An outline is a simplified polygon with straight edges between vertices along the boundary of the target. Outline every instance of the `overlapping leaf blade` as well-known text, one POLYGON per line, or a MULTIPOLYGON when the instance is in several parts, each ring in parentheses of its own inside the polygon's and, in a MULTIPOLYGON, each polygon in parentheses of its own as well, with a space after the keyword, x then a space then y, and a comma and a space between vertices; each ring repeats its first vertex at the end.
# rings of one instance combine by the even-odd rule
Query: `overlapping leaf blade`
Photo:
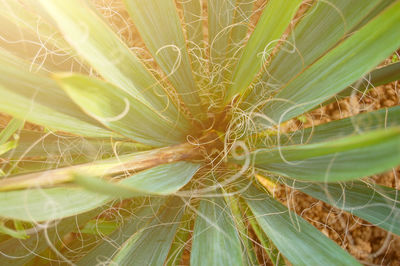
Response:
POLYGON ((24 121, 23 120, 15 119, 15 118, 11 120, 10 121, 5 128, 1 129, 0 127, 0 145, 5 143, 12 135, 23 127, 24 123, 24 121))
POLYGON ((295 214, 290 212, 286 207, 272 198, 264 192, 259 190, 252 185, 243 195, 247 203, 259 224, 263 230, 274 243, 283 255, 294 265, 360 265, 356 260, 332 241, 303 219, 295 214))
POLYGON ((167 75, 183 102, 191 112, 194 117, 199 117, 202 113, 201 102, 198 94, 199 88, 196 84, 193 75, 180 20, 173 0, 166 0, 162 1, 152 0, 147 0, 145 5, 142 0, 124 0, 126 6, 143 40, 157 62, 167 75))
MULTIPOLYGON (((2 217, 22 220, 27 221, 45 221, 57 219, 74 215, 88 211, 103 205, 115 199, 121 198, 118 196, 111 196, 89 191, 82 188, 63 186, 65 187, 47 188, 37 188, 22 190, 0 192, 0 216, 2 217)), ((140 195, 156 193, 154 194, 159 194, 162 189, 167 189, 171 192, 169 185, 163 185, 155 186, 155 180, 162 180, 168 184, 171 184, 171 180, 181 180, 184 186, 187 182, 188 177, 192 176, 197 169, 199 165, 183 162, 161 165, 157 167, 144 171, 122 180, 121 184, 135 186, 133 185, 138 184, 139 189, 148 188, 144 191, 140 195)), ((74 172, 68 172, 72 175, 74 172)), ((172 182, 175 187, 177 186, 172 182)))
POLYGON ((185 26, 186 30, 186 43, 191 61, 193 72, 195 76, 201 73, 200 70, 204 67, 202 66, 203 52, 203 28, 202 9, 202 5, 201 0, 184 0, 179 2, 182 7, 184 15, 185 26))
POLYGON ((128 239, 113 258, 113 262, 119 265, 127 265, 125 264, 134 265, 163 265, 165 261, 169 251, 184 210, 184 202, 179 198, 171 198, 165 208, 161 210, 148 226, 147 228, 143 228, 141 231, 137 232, 128 239))
MULTIPOLYGON (((399 47, 400 43, 400 35, 392 34, 400 25, 400 2, 396 1, 377 17, 325 55, 303 72, 303 73, 292 80, 276 94, 274 98, 265 105, 264 112, 274 123, 281 123, 309 110, 313 107, 325 101, 351 84, 365 74, 399 47)), ((274 124, 270 122, 265 122, 269 125, 274 124)))
POLYGON ((260 70, 264 62, 273 49, 278 43, 279 39, 290 23, 301 2, 300 0, 283 1, 281 0, 270 0, 267 4, 259 20, 255 29, 245 47, 242 55, 234 71, 231 86, 229 87, 225 96, 225 103, 229 102, 234 96, 238 94, 242 95, 260 70), (275 15, 279 12, 279 16, 275 15))
POLYGON ((266 145, 276 146, 277 145, 303 144, 308 143, 308 144, 334 140, 340 138, 353 135, 359 135, 369 131, 400 126, 400 106, 395 106, 390 108, 385 108, 375 111, 360 114, 347 118, 334 121, 305 129, 287 133, 276 136, 269 136, 264 139, 260 139, 256 147, 266 147, 266 145))
POLYGON ((93 68, 108 81, 122 89, 132 96, 136 98, 152 108, 172 121, 183 127, 189 127, 187 120, 179 113, 177 108, 170 100, 167 94, 156 79, 150 74, 143 64, 116 35, 110 28, 95 12, 85 1, 73 0, 67 2, 62 0, 40 0, 40 2, 45 8, 50 16, 57 22, 58 26, 66 39, 85 60, 90 63, 93 68))
POLYGON ((106 129, 102 128, 100 124, 83 113, 76 104, 72 102, 64 92, 58 87, 56 83, 49 78, 42 72, 36 74, 29 72, 29 67, 21 60, 7 52, 1 49, 0 54, 0 111, 11 115, 22 120, 27 120, 42 125, 46 126, 54 130, 61 130, 84 136, 95 137, 107 137, 115 135, 106 129))
POLYGON ((18 134, 18 146, 10 152, 2 155, 2 158, 13 159, 17 159, 23 157, 32 157, 41 158, 63 156, 69 157, 71 158, 75 156, 84 156, 90 158, 97 158, 100 156, 113 155, 115 150, 119 155, 136 152, 149 149, 150 147, 143 144, 125 141, 118 141, 112 142, 106 139, 86 139, 79 137, 67 135, 50 133, 28 130, 21 130, 18 134))
POLYGON ((317 1, 304 16, 304 17, 298 24, 293 32, 272 61, 267 71, 263 76, 263 82, 267 83, 273 89, 282 86, 306 68, 344 37, 362 18, 380 2, 391 2, 387 1, 374 0, 366 2, 362 0, 337 0, 333 1, 330 0, 326 1, 317 1), (355 12, 356 8, 360 12, 355 12))
POLYGON ((98 79, 90 78, 86 76, 74 74, 65 74, 56 76, 60 85, 66 92, 86 113, 99 121, 106 126, 119 133, 134 140, 150 145, 157 146, 176 144, 184 141, 185 136, 178 127, 138 100, 119 88, 98 79))
POLYGON ((194 229, 193 243, 191 253, 191 265, 243 265, 241 245, 238 234, 232 216, 231 210, 222 197, 211 198, 203 199, 200 203, 194 229))
POLYGON ((28 239, 23 240, 17 239, 10 239, 0 243, 0 255, 2 264, 11 265, 24 265, 36 257, 36 256, 49 247, 49 240, 53 243, 58 243, 61 237, 74 230, 82 226, 102 211, 102 207, 73 217, 71 217, 64 219, 55 224, 49 224, 47 228, 37 228, 38 232, 31 234, 28 239))
POLYGON ((371 131, 362 135, 351 136, 332 141, 311 144, 286 146, 269 149, 264 149, 254 152, 254 163, 256 167, 275 173, 294 178, 305 180, 325 182, 343 181, 379 173, 387 170, 400 164, 400 128, 396 127, 391 129, 371 131))
POLYGON ((118 247, 125 242, 133 235, 148 224, 153 218, 157 216, 158 211, 162 204, 166 202, 164 198, 152 198, 149 200, 149 204, 144 206, 135 212, 135 215, 132 217, 118 229, 110 235, 109 234, 108 239, 103 241, 98 245, 91 250, 82 258, 78 261, 77 265, 86 266, 94 266, 103 260, 108 261, 111 259, 114 254, 118 252, 118 247))
POLYGON ((295 187, 299 190, 327 203, 333 206, 351 213, 363 219, 388 231, 400 235, 400 217, 399 191, 392 188, 375 185, 370 185, 358 181, 341 184, 305 184, 297 183, 295 187))

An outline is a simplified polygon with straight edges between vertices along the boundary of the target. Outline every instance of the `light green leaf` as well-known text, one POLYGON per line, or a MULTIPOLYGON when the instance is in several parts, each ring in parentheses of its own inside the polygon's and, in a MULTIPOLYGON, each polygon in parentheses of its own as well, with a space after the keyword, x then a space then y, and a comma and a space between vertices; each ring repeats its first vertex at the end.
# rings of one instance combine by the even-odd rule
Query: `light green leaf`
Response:
MULTIPOLYGON (((121 198, 117 195, 111 196, 86 190, 82 188, 64 186, 53 188, 37 188, 22 190, 0 192, 0 217, 16 219, 27 221, 43 221, 59 219, 88 211, 101 206, 115 199, 121 198)), ((175 180, 186 180, 194 174, 199 165, 183 162, 176 163, 161 165, 157 167, 146 170, 120 181, 121 184, 135 186, 142 190, 141 195, 145 193, 150 194, 160 194, 167 191, 175 192, 179 188, 175 180), (165 182, 153 183, 148 181, 147 178, 150 180, 162 180, 165 182)), ((98 165, 98 170, 105 166, 106 165, 98 165)), ((70 175, 74 174, 69 170, 70 175)))
POLYGON ((3 144, 0 144, 0 155, 2 155, 13 149, 17 146, 17 141, 13 140, 15 141, 10 141, 3 144))
POLYGON ((33 62, 30 66, 33 71, 43 67, 54 70, 65 71, 73 69, 82 71, 86 70, 82 65, 75 53, 59 32, 57 28, 53 26, 54 22, 43 12, 37 2, 32 0, 23 0, 19 1, 11 0, 1 0, 3 8, 0 11, 0 19, 2 26, 0 29, 2 38, 7 39, 8 42, 2 43, 2 46, 8 50, 14 52, 19 56, 33 62))
POLYGON ((56 83, 47 77, 45 72, 35 73, 29 72, 29 67, 25 62, 0 48, 0 111, 11 115, 21 120, 28 120, 34 123, 46 126, 54 130, 60 130, 80 135, 92 137, 109 137, 115 135, 107 130, 102 128, 100 124, 83 113, 76 104, 72 102, 64 92, 58 87, 56 83))
POLYGON ((54 134, 43 132, 27 130, 21 130, 18 135, 18 146, 11 151, 2 155, 2 158, 17 159, 24 157, 34 157, 38 158, 63 156, 71 158, 75 156, 83 156, 87 158, 97 159, 102 156, 113 155, 115 150, 118 155, 137 152, 139 151, 148 150, 152 147, 143 144, 125 141, 114 141, 102 139, 87 139, 70 135, 54 134))
POLYGON ((201 200, 195 224, 192 248, 191 252, 190 261, 191 265, 243 265, 241 244, 235 226, 230 209, 222 197, 214 197, 201 200))
MULTIPOLYGON (((288 39, 282 46, 280 50, 272 60, 270 65, 262 77, 262 83, 268 86, 269 93, 281 87, 298 74, 305 69, 344 37, 356 24, 360 22, 369 11, 373 10, 376 5, 381 2, 391 2, 384 0, 372 0, 368 1, 360 0, 326 0, 322 1, 315 1, 313 5, 300 21, 288 39), (357 12, 353 11, 357 9, 357 12)), ((252 98, 248 100, 252 102, 260 100, 255 93, 252 98)))
POLYGON ((112 260, 116 265, 163 265, 168 254, 184 210, 184 202, 179 198, 172 198, 168 203, 166 207, 160 211, 160 212, 147 227, 138 232, 133 235, 126 241, 112 260))
MULTIPOLYGON (((265 105, 264 112, 270 119, 276 123, 281 123, 307 111, 331 97, 345 88, 365 74, 387 57, 400 46, 400 35, 392 33, 400 26, 400 1, 395 1, 397 2, 389 7, 377 17, 329 52, 324 56, 304 71, 303 73, 292 80, 276 94, 274 98, 265 105)), ((266 122, 268 125, 272 122, 266 122)))
POLYGON ((180 0, 178 1, 181 5, 183 10, 186 33, 186 45, 187 45, 193 71, 193 74, 201 73, 200 69, 205 68, 202 66, 203 52, 203 26, 202 9, 202 5, 201 0, 180 0))
POLYGON ((39 254, 49 247, 49 240, 53 243, 59 243, 61 237, 74 230, 82 226, 92 218, 100 213, 103 209, 99 208, 73 217, 66 218, 54 224, 49 224, 49 228, 37 228, 43 230, 29 234, 29 238, 24 240, 18 239, 10 239, 0 243, 0 255, 2 259, 2 264, 9 265, 24 265, 34 258, 39 254))
POLYGON ((117 252, 118 248, 139 230, 143 228, 154 218, 158 216, 157 214, 159 209, 164 202, 165 204, 165 198, 151 198, 148 203, 142 206, 139 210, 135 211, 135 214, 126 221, 122 226, 110 235, 103 241, 98 245, 92 249, 82 258, 78 261, 77 265, 84 266, 95 266, 99 263, 109 261, 115 252, 117 252))
POLYGON ((29 238, 29 237, 24 230, 15 230, 10 228, 5 225, 3 221, 0 221, 0 234, 5 234, 10 236, 14 238, 21 239, 25 239, 29 238))
POLYGON ((162 115, 186 129, 189 125, 185 118, 179 112, 175 105, 171 103, 166 91, 160 86, 158 81, 153 77, 143 64, 117 36, 111 29, 96 13, 85 1, 75 0, 68 1, 60 0, 40 0, 39 3, 41 3, 51 17, 57 22, 58 26, 66 39, 85 60, 101 75, 108 81, 145 104, 153 108, 162 115))
POLYGON ((400 106, 396 106, 389 108, 383 108, 379 110, 360 114, 343 119, 334 121, 305 129, 292 132, 278 136, 269 136, 264 139, 260 139, 256 147, 274 146, 278 145, 303 144, 308 144, 329 141, 352 135, 359 135, 369 131, 393 127, 400 126, 400 106))
POLYGON ((145 5, 142 0, 124 0, 127 8, 142 38, 156 61, 167 75, 172 84, 178 93, 184 104, 191 112, 193 116, 198 118, 202 113, 201 102, 198 93, 199 89, 197 86, 193 77, 192 71, 180 20, 173 0, 165 0, 161 1, 153 0, 147 0, 145 5))
POLYGON ((229 103, 235 95, 244 93, 259 71, 273 49, 278 43, 279 39, 290 23, 302 1, 300 0, 288 0, 284 1, 280 0, 269 0, 264 10, 252 34, 234 71, 232 79, 232 83, 225 96, 225 103, 229 103))
POLYGON ((179 127, 167 120, 158 113, 124 91, 110 84, 98 79, 76 74, 58 74, 56 77, 60 85, 75 102, 88 114, 106 126, 119 133, 134 140, 153 146, 159 146, 177 144, 184 141, 185 137, 184 133, 180 131, 179 127))
POLYGON ((187 207, 184 213, 179 226, 176 233, 175 237, 168 254, 167 259, 164 265, 169 266, 177 266, 182 265, 182 256, 190 240, 192 228, 193 214, 192 210, 187 207))
MULTIPOLYGON (((222 81, 227 82, 222 78, 226 75, 225 69, 226 65, 229 61, 227 49, 229 45, 233 19, 234 19, 235 4, 236 0, 208 0, 207 8, 208 18, 208 31, 209 53, 210 62, 209 67, 210 77, 214 84, 217 84, 222 81)), ((224 83, 222 87, 226 87, 224 83)))
MULTIPOLYGON (((393 63, 377 69, 373 71, 368 74, 361 80, 361 84, 357 84, 358 82, 347 88, 341 92, 337 94, 337 97, 346 97, 350 96, 354 91, 364 93, 368 90, 380 85, 387 84, 396 80, 400 80, 400 62, 396 62, 398 63, 393 63)), ((328 101, 331 102, 333 101, 328 101)))
POLYGON ((224 196, 225 201, 229 207, 232 213, 232 217, 235 224, 236 229, 238 233, 243 251, 242 254, 243 260, 243 264, 251 266, 259 264, 256 253, 253 243, 254 240, 250 236, 248 224, 246 222, 246 218, 244 214, 240 208, 240 198, 238 197, 232 196, 224 196))
POLYGON ((0 192, 0 216, 9 219, 16 219, 31 222, 37 222, 60 219, 86 212, 101 206, 112 200, 112 197, 102 196, 96 193, 85 191, 84 189, 67 187, 58 187, 56 188, 22 190, 14 191, 0 192))
MULTIPOLYGON (((380 0, 370 12, 365 16, 361 22, 357 24, 357 26, 352 29, 352 32, 354 32, 366 24, 371 20, 373 19, 386 8, 390 5, 394 3, 397 0, 380 0)), ((365 4, 365 3, 366 2, 362 3, 365 4)))
POLYGON ((49 186, 73 181, 73 174, 79 173, 94 176, 111 176, 124 173, 132 173, 163 164, 176 162, 193 158, 190 156, 196 155, 196 151, 191 144, 184 144, 175 146, 123 155, 102 160, 96 160, 92 162, 79 164, 74 165, 41 172, 36 172, 15 176, 0 180, 0 191, 4 191, 37 187, 49 186))
POLYGON ((299 183, 295 183, 295 188, 329 204, 337 208, 344 210, 388 231, 400 235, 400 221, 399 217, 400 213, 400 201, 399 191, 392 188, 376 185, 371 185, 361 182, 348 182, 350 183, 336 184, 315 184, 309 183, 305 184, 299 183))
POLYGON ((291 212, 283 205, 272 198, 266 193, 257 189, 252 185, 243 195, 247 203, 255 217, 258 223, 266 234, 274 243, 283 255, 294 265, 360 265, 357 261, 335 243, 320 232, 302 218, 291 212))
POLYGON ((131 178, 125 179, 118 183, 103 180, 97 177, 79 174, 74 175, 74 182, 90 191, 101 194, 117 197, 127 198, 131 197, 147 195, 166 195, 173 194, 188 183, 199 168, 199 164, 197 164, 186 162, 179 162, 175 163, 158 166, 137 174, 131 178))
POLYGON ((383 130, 377 130, 360 135, 345 137, 337 140, 325 142, 301 145, 293 145, 280 147, 269 149, 262 149, 254 152, 254 163, 256 167, 278 174, 299 179, 313 181, 326 182, 343 181, 379 173, 387 170, 400 164, 400 127, 383 130))
POLYGON ((114 221, 109 221, 102 219, 95 219, 97 220, 92 220, 87 223, 86 224, 82 229, 78 229, 73 232, 76 233, 80 233, 96 235, 108 235, 110 234, 118 228, 118 223, 114 221))
POLYGON ((9 122, 5 128, 0 128, 1 129, 0 134, 0 145, 5 143, 12 135, 23 127, 25 121, 13 118, 10 122, 9 122))

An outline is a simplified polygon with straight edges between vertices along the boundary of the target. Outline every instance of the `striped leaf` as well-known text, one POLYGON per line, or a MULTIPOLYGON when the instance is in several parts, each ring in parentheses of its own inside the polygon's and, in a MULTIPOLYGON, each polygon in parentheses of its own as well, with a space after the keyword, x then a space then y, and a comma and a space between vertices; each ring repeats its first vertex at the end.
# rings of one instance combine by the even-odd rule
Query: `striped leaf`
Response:
POLYGON ((59 74, 56 77, 60 85, 73 100, 76 103, 88 114, 106 126, 119 133, 127 137, 139 142, 154 146, 159 146, 177 144, 184 141, 185 135, 181 132, 179 128, 151 108, 124 91, 110 84, 94 78, 76 74, 59 74))
POLYGON ((396 1, 377 17, 325 55, 308 68, 300 75, 293 79, 275 95, 275 97, 265 105, 264 112, 273 121, 277 123, 281 123, 305 112, 339 92, 360 78, 387 57, 400 46, 400 35, 392 34, 400 25, 400 2, 396 1))
POLYGON ((184 202, 178 198, 171 198, 167 205, 164 209, 163 208, 147 227, 137 232, 126 241, 119 250, 117 254, 113 257, 112 262, 118 265, 163 265, 168 254, 184 210, 184 202))
POLYGON ((191 265, 243 265, 241 253, 242 253, 241 245, 232 215, 231 210, 222 197, 217 197, 215 198, 211 198, 203 199, 200 204, 194 230, 193 242, 190 259, 191 265))
MULTIPOLYGON (((114 199, 119 199, 121 196, 110 196, 86 190, 82 188, 66 186, 51 188, 35 188, 31 189, 0 192, 0 216, 5 218, 39 222, 58 219, 89 211, 106 204, 114 199)), ((137 186, 141 185, 140 189, 147 188, 147 190, 141 192, 141 195, 149 193, 159 194, 162 189, 170 189, 167 185, 160 188, 154 185, 154 180, 163 180, 168 183, 172 180, 185 180, 196 171, 199 166, 184 162, 163 165, 144 171, 122 180, 120 183, 125 185, 136 184, 137 186)))
POLYGON ((173 0, 165 0, 161 1, 153 0, 146 0, 146 5, 140 0, 124 0, 127 8, 139 32, 147 47, 157 62, 165 72, 184 103, 195 117, 199 117, 202 113, 201 102, 198 93, 199 89, 196 84, 192 72, 190 62, 180 20, 173 0))
POLYGON ((361 182, 348 182, 350 183, 336 184, 315 184, 309 183, 305 184, 297 183, 295 187, 299 190, 327 203, 335 207, 346 211, 365 220, 390 232, 400 235, 400 221, 398 218, 400 214, 399 191, 392 188, 376 185, 371 185, 361 182))
POLYGON ((360 135, 346 137, 331 141, 301 145, 292 145, 269 149, 263 149, 253 152, 255 167, 262 169, 278 174, 298 179, 323 182, 329 182, 349 180, 383 172, 400 164, 400 128, 396 127, 391 129, 373 131, 360 135))
POLYGON ((237 94, 243 95, 250 84, 260 70, 263 64, 273 49, 278 43, 279 39, 290 23, 302 1, 300 0, 270 0, 267 4, 253 32, 233 73, 232 83, 225 96, 225 103, 228 103, 237 94), (279 16, 275 15, 279 13, 279 16))
POLYGON ((185 118, 180 115, 175 105, 171 103, 166 91, 160 86, 158 82, 150 73, 143 64, 117 36, 111 29, 96 13, 85 1, 73 0, 67 2, 63 0, 40 0, 40 2, 57 24, 65 38, 78 53, 82 57, 101 75, 109 82, 122 89, 127 93, 141 101, 145 104, 152 107, 161 114, 180 125, 188 127, 188 123, 185 118))
POLYGON ((283 205, 272 198, 264 192, 259 190, 252 185, 243 195, 247 203, 261 228, 274 243, 283 255, 294 265, 360 265, 357 261, 341 248, 302 218, 291 212, 283 205))

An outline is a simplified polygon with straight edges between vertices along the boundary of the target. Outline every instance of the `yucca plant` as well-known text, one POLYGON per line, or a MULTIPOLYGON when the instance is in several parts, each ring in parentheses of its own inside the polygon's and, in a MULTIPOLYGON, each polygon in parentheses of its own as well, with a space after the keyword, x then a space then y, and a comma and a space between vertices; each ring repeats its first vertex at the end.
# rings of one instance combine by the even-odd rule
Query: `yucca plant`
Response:
MULTIPOLYGON (((263 265, 256 247, 262 247, 273 264, 314 265, 358 265, 358 261, 301 217, 274 198, 271 187, 282 184, 301 191, 395 234, 400 235, 398 190, 375 184, 368 176, 384 172, 400 164, 400 108, 396 106, 362 113, 355 106, 351 117, 314 126, 312 111, 334 101, 351 99, 373 87, 400 79, 400 62, 376 67, 400 47, 400 0, 326 0, 322 1, 270 0, 256 8, 253 0, 210 0, 206 3, 199 0, 124 0, 124 6, 134 24, 109 24, 111 20, 101 15, 96 1, 66 0, 3 0, 1 9, 0 90, 0 112, 14 117, 0 133, 1 174, 0 189, 0 264, 155 265, 179 265, 189 263, 184 250, 190 250, 190 265, 263 265), (38 130, 23 129, 25 121, 41 126, 38 130), (145 47, 131 36, 141 35, 145 47)), ((121 8, 112 17, 126 21, 127 16, 121 8)))

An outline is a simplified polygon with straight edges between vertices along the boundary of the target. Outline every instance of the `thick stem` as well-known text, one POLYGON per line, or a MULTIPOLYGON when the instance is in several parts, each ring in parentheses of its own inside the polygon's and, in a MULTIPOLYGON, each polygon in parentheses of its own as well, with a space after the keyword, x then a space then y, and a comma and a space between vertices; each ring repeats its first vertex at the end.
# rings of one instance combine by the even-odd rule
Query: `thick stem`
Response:
POLYGON ((123 173, 133 173, 154 167, 163 164, 186 160, 196 160, 201 158, 203 148, 199 146, 194 146, 185 142, 184 144, 162 148, 149 151, 141 152, 131 155, 78 165, 41 172, 28 174, 7 178, 0 181, 0 191, 5 191, 29 188, 36 188, 69 182, 73 180, 74 173, 86 173, 97 176, 112 175, 123 173))

